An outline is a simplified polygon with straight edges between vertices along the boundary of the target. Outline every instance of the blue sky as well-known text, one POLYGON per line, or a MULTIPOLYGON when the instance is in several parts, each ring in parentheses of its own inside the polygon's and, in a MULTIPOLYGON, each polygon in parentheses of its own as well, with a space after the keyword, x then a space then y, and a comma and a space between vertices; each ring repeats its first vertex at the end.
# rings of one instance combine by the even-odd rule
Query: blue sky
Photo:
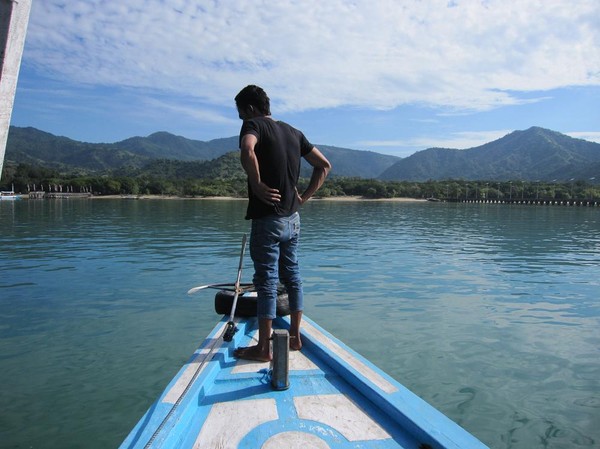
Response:
POLYGON ((197 0, 34 0, 11 123, 16 126, 31 126, 55 134, 89 142, 113 142, 162 130, 200 141, 237 135, 241 124, 232 101, 236 93, 247 84, 260 84, 271 97, 273 116, 303 130, 311 142, 396 155, 404 157, 429 147, 468 148, 494 140, 510 132, 539 126, 600 143, 600 2, 596 0, 487 0, 483 1, 325 0, 197 0))

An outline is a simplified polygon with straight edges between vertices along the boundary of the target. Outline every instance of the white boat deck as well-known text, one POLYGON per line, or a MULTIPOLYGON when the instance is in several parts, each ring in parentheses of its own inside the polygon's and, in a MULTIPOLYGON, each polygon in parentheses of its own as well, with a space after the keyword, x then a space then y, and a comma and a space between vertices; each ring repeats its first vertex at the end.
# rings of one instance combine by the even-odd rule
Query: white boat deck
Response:
POLYGON ((6 191, 2 191, 1 193, 0 191, 0 200, 5 201, 11 201, 20 199, 20 195, 16 194, 13 192, 6 191))

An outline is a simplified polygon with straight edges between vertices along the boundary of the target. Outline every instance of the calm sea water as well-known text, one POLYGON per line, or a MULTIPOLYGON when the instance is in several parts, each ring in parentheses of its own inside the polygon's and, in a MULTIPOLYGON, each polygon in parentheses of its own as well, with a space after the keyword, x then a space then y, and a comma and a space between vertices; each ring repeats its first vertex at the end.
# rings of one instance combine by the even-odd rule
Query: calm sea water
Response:
MULTIPOLYGON (((303 229, 301 257, 306 296, 306 314, 493 448, 600 448, 600 208, 419 203, 312 201, 302 211, 303 229)), ((188 298, 185 291, 198 284, 235 281, 242 234, 250 229, 243 217, 245 201, 83 200, 0 202, 0 448, 107 448, 116 447, 216 323, 212 290, 188 298)), ((243 281, 252 280, 249 256, 244 267, 243 281)))

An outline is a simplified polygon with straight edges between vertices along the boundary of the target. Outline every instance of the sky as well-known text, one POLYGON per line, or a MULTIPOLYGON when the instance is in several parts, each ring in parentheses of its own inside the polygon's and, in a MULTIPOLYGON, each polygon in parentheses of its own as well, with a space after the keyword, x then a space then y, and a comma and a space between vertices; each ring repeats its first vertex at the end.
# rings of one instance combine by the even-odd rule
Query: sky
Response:
POLYGON ((241 125, 233 99, 244 86, 254 83, 264 88, 270 97, 273 117, 301 129, 313 144, 364 150, 404 157, 429 147, 470 148, 492 141, 513 131, 538 126, 600 143, 600 0, 236 0, 33 0, 11 123, 86 142, 113 142, 163 131, 202 141, 238 135, 241 125))

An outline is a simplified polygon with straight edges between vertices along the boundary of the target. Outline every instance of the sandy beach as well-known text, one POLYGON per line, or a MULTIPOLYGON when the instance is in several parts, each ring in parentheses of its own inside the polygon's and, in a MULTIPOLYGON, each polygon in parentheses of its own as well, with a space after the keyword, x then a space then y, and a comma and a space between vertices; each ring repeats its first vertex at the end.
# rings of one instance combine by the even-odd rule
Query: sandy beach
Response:
POLYGON ((404 197, 384 198, 368 198, 360 196, 338 196, 336 197, 314 198, 309 201, 338 201, 342 202, 347 201, 365 201, 388 202, 419 202, 428 201, 425 199, 420 199, 404 197))
MULTIPOLYGON (((155 195, 93 195, 91 199, 113 199, 136 200, 216 200, 247 201, 247 198, 229 197, 187 197, 155 195)), ((311 198, 310 201, 333 201, 340 202, 363 201, 390 202, 421 202, 428 201, 425 199, 420 199, 403 197, 387 198, 367 198, 359 196, 335 196, 337 197, 311 198)))

